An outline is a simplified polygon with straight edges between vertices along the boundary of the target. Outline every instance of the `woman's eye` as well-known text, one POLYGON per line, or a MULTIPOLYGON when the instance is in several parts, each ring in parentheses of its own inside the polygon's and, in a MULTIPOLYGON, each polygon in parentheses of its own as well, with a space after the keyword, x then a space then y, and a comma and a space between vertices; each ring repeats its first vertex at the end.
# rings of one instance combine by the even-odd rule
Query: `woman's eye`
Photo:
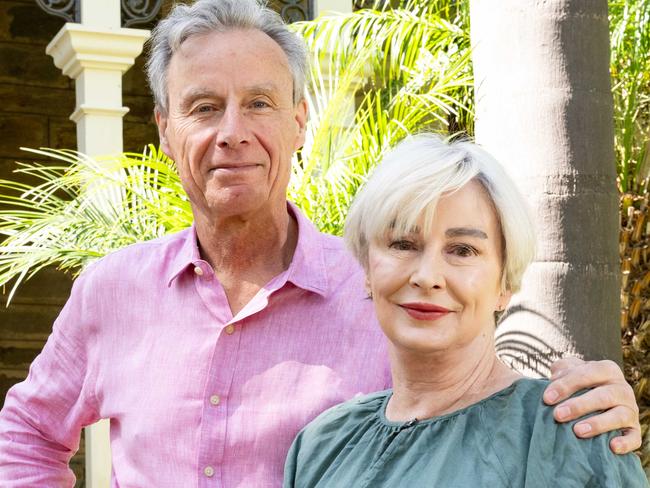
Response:
POLYGON ((462 257, 467 257, 474 256, 478 254, 477 250, 471 246, 462 244, 463 245, 454 245, 451 249, 452 254, 462 257))
POLYGON ((413 241, 405 240, 394 240, 396 241, 391 241, 389 245, 389 248, 402 251, 414 250, 416 249, 416 245, 413 241))

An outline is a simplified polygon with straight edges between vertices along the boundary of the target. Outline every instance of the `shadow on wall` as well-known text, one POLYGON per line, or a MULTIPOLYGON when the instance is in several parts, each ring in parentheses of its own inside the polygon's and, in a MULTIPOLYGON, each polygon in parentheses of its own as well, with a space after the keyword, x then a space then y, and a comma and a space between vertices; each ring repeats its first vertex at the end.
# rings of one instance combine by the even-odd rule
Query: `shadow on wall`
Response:
MULTIPOLYGON (((534 334, 520 330, 505 332, 499 335, 498 328, 495 347, 498 355, 504 362, 517 371, 530 371, 541 377, 550 377, 550 367, 553 362, 563 357, 563 352, 556 349, 545 341, 534 334)), ((503 320, 518 313, 525 312, 538 317, 561 333, 562 328, 540 312, 521 305, 515 305, 507 310, 501 318, 503 320)))

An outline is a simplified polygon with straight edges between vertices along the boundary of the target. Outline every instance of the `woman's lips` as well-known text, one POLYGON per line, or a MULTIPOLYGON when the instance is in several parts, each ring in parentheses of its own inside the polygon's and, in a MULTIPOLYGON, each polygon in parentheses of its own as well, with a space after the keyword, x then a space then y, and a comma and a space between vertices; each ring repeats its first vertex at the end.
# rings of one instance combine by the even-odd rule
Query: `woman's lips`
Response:
POLYGON ((426 320, 428 321, 435 320, 444 316, 451 312, 451 310, 436 305, 425 303, 416 303, 406 303, 398 305, 405 310, 409 315, 417 320, 426 320))

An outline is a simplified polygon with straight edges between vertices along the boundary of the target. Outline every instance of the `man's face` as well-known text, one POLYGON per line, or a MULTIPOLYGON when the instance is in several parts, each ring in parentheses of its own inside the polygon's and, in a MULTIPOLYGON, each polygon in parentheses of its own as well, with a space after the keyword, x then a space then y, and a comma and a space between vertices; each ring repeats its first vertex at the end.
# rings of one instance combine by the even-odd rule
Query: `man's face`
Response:
POLYGON ((253 215, 259 211, 284 209, 292 154, 303 144, 307 110, 305 101, 293 104, 293 83, 286 55, 270 37, 258 30, 235 30, 223 33, 212 33, 188 38, 172 57, 167 74, 168 114, 156 113, 162 148, 177 163, 183 186, 189 197, 195 213, 199 212, 209 218, 253 215))

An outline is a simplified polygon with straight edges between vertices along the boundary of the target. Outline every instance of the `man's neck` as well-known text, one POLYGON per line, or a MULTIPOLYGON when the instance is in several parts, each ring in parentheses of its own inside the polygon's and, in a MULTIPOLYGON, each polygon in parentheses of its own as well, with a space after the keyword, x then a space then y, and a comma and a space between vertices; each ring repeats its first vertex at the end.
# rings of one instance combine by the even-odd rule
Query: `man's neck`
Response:
POLYGON ((284 207, 280 213, 262 212, 249 217, 236 216, 222 219, 214 218, 209 220, 198 214, 195 218, 195 225, 202 257, 210 263, 226 294, 233 316, 237 314, 257 293, 266 283, 289 267, 297 244, 298 233, 297 224, 284 207))

